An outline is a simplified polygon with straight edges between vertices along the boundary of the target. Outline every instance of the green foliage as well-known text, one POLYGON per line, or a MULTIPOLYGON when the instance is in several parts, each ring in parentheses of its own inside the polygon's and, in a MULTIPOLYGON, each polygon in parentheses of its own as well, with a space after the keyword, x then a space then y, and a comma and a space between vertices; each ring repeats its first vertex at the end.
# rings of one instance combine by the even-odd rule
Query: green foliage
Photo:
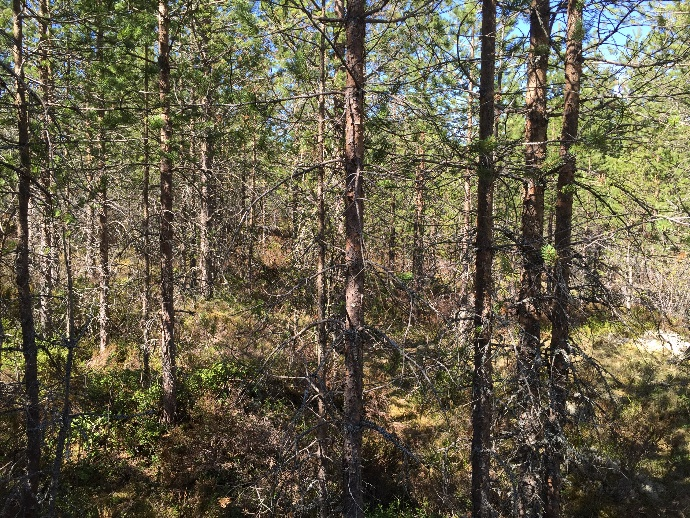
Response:
POLYGON ((230 393, 230 387, 232 383, 248 379, 251 379, 251 367, 230 361, 222 361, 205 368, 196 369, 186 377, 185 387, 189 392, 190 396, 200 393, 210 393, 219 398, 227 397, 230 393))
MULTIPOLYGON (((158 133, 164 122, 158 113, 155 4, 141 0, 52 3, 52 56, 41 62, 36 13, 25 16, 32 141, 32 288, 38 318, 42 301, 53 309, 57 328, 51 336, 39 329, 39 366, 46 446, 41 487, 46 489, 60 409, 66 349, 59 345, 65 316, 63 233, 70 242, 78 325, 91 323, 76 353, 72 389, 73 417, 60 510, 64 516, 200 516, 309 514, 316 508, 315 437, 319 382, 314 284, 316 135, 321 35, 326 34, 326 171, 328 315, 344 316, 341 228, 342 212, 342 68, 333 47, 344 35, 339 23, 315 24, 294 4, 263 2, 172 2, 173 165, 175 172, 175 288, 180 424, 165 428, 157 420, 161 395, 158 354, 151 354, 152 385, 142 388, 141 343, 144 325, 151 346, 157 341, 155 308, 144 323, 140 315, 145 250, 150 253, 154 286, 159 275, 156 255, 158 133), (199 299, 200 149, 214 145, 212 243, 216 272, 214 300, 199 299), (109 198, 111 345, 105 353, 94 353, 99 280, 97 230, 106 184, 109 198), (42 262, 51 250, 40 242, 43 215, 54 220, 60 267, 58 286, 41 294, 42 262), (144 245, 142 187, 147 172, 149 184, 148 250, 144 245), (38 67, 52 65, 55 88, 47 104, 38 67), (47 132, 53 140, 50 155, 42 142, 47 132)), ((369 328, 385 329, 396 345, 367 339, 365 357, 367 416, 425 461, 416 466, 388 440, 367 432, 365 466, 371 516, 445 517, 469 509, 467 432, 471 405, 471 301, 477 155, 491 153, 496 161, 493 306, 495 310, 496 396, 494 478, 497 500, 510 501, 512 441, 503 431, 512 427, 514 314, 520 276, 520 186, 524 173, 524 0, 510 1, 499 12, 496 135, 480 142, 476 138, 479 61, 479 4, 384 3, 374 17, 405 20, 367 26, 365 245, 367 257, 365 304, 369 328), (424 269, 419 279, 409 271, 416 226, 423 243, 424 269), (419 229, 415 186, 425 202, 419 229)), ((575 198, 571 303, 573 385, 568 433, 568 516, 659 514, 662 505, 640 486, 624 485, 645 476, 670 504, 685 508, 690 464, 688 450, 688 375, 684 366, 641 354, 626 341, 658 326, 660 314, 673 326, 688 322, 687 253, 690 248, 687 76, 673 61, 687 55, 685 3, 635 22, 657 22, 658 28, 607 37, 611 51, 595 48, 607 29, 593 10, 575 34, 588 39, 578 141, 571 151, 577 162, 578 185, 562 189, 575 198), (622 72, 610 62, 635 64, 622 72)), ((13 273, 17 157, 10 53, 0 49, 3 143, 0 177, 0 311, 5 338, 1 355, 0 464, 16 471, 0 478, 0 493, 10 493, 6 480, 21 480, 23 358, 13 273)), ((331 497, 338 491, 342 397, 342 328, 329 328, 326 371, 331 497)), ((563 108, 563 64, 554 52, 548 76, 549 149, 543 171, 553 173, 560 164, 558 115, 563 108)), ((6 41, 11 45, 11 11, 6 1, 0 11, 6 41)), ((549 268, 560 259, 553 245, 544 245, 540 255, 549 268)), ((556 193, 549 177, 545 214, 553 214, 556 193)), ((562 18, 556 18, 553 45, 563 51, 562 18)), ((616 23, 623 7, 612 4, 603 19, 616 23)))
POLYGON ((561 189, 561 193, 568 195, 566 194, 574 195, 577 191, 577 186, 574 184, 567 184, 569 185, 564 185, 561 189))
POLYGON ((495 152, 498 146, 498 142, 494 136, 492 136, 487 139, 474 141, 471 147, 470 151, 479 155, 484 155, 495 152))
POLYGON ((558 259, 558 255, 557 251, 554 246, 550 244, 546 244, 541 247, 541 254, 542 258, 546 264, 551 266, 555 265, 558 259))
POLYGON ((414 274, 411 272, 401 272, 397 274, 398 279, 402 282, 406 284, 408 284, 412 282, 414 278, 414 274))
POLYGON ((371 516, 373 518, 439 518, 443 515, 432 512, 429 508, 429 504, 425 503, 420 506, 416 506, 410 503, 406 503, 399 499, 397 499, 387 506, 379 505, 375 510, 367 512, 367 516, 371 516))

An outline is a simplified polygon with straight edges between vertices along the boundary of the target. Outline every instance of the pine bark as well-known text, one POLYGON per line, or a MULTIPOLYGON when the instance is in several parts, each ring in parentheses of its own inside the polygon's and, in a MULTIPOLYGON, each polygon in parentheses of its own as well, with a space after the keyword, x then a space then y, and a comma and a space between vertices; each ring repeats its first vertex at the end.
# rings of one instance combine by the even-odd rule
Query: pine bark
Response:
POLYGON ((13 54, 16 91, 15 102, 17 113, 18 147, 19 155, 18 186, 17 238, 15 266, 22 340, 22 349, 24 360, 24 381, 27 398, 26 417, 26 440, 27 484, 24 490, 23 506, 25 516, 38 516, 37 492, 39 483, 41 455, 41 427, 37 362, 37 349, 32 297, 29 260, 29 206, 31 195, 30 188, 32 180, 29 132, 29 119, 24 68, 23 29, 24 6, 22 0, 13 0, 13 54))
MULTIPOLYGON (((327 387, 329 346, 326 326, 327 296, 326 265, 326 216, 325 193, 325 134, 326 112, 325 94, 326 80, 326 44, 325 37, 322 33, 320 40, 318 116, 317 139, 317 159, 319 163, 317 171, 317 217, 318 221, 317 236, 318 255, 316 269, 317 317, 319 321, 318 332, 317 377, 319 385, 318 404, 318 427, 317 431, 318 447, 318 471, 317 478, 319 486, 319 517, 326 518, 329 514, 327 480, 328 439, 326 397, 327 387)), ((325 16, 325 2, 322 7, 322 15, 325 16)))
POLYGON ((148 96, 149 92, 149 77, 148 73, 149 57, 149 49, 147 44, 144 54, 144 117, 143 140, 144 155, 142 195, 143 215, 143 247, 144 269, 144 291, 142 295, 142 361, 143 365, 142 378, 142 385, 148 388, 150 384, 150 346, 149 327, 151 292, 151 255, 150 232, 150 205, 149 201, 150 181, 150 156, 149 137, 150 133, 148 96))
POLYGON ((252 136, 252 162, 249 183, 249 212, 247 220, 247 237, 248 241, 247 252, 247 278, 250 289, 253 289, 254 278, 253 261, 255 241, 256 237, 255 235, 256 219, 257 214, 255 204, 257 188, 256 182, 257 182, 258 163, 257 154, 257 142, 256 135, 252 136))
MULTIPOLYGON (((109 271, 109 257, 108 225, 107 174, 105 170, 106 158, 104 117, 105 119, 105 106, 103 100, 100 99, 97 121, 96 166, 97 170, 96 179, 97 184, 96 189, 100 202, 97 215, 98 272, 99 286, 99 351, 104 352, 108 344, 108 319, 109 315, 108 296, 110 278, 109 271)), ((96 35, 96 58, 99 63, 103 63, 103 52, 104 28, 99 26, 96 35)))
POLYGON ((169 98, 170 92, 169 25, 170 21, 167 0, 160 0, 158 14, 159 76, 159 92, 162 124, 160 132, 160 197, 161 213, 160 217, 161 303, 161 322, 162 334, 161 338, 162 360, 162 398, 163 408, 162 421, 167 424, 173 424, 176 419, 177 402, 176 389, 176 352, 174 336, 174 312, 173 291, 174 287, 173 266, 173 169, 171 155, 171 147, 172 129, 169 98))
POLYGON ((108 179, 105 167, 105 155, 104 114, 102 109, 99 115, 99 127, 98 134, 99 138, 98 151, 99 188, 100 202, 98 221, 99 265, 99 344, 101 353, 106 350, 109 339, 109 318, 110 314, 109 301, 110 279, 109 256, 108 209, 108 179))
MULTIPOLYGON (((473 431, 471 457, 472 469, 472 514, 474 518, 484 518, 492 516, 490 496, 491 427, 493 412, 493 391, 491 339, 493 322, 492 301, 493 225, 493 193, 495 174, 493 151, 488 145, 479 157, 477 198, 477 230, 475 280, 474 336, 474 360, 472 414, 473 431)), ((496 5, 495 0, 484 0, 482 6, 479 140, 487 145, 493 135, 494 127, 496 5)))
POLYGON ((205 298, 210 299, 213 295, 213 251, 211 245, 211 237, 213 233, 213 188, 212 184, 213 180, 213 141, 211 135, 206 134, 201 144, 201 203, 200 224, 199 249, 201 276, 201 287, 202 293, 205 298))
MULTIPOLYGON (((214 274, 213 269, 213 252, 211 242, 213 230, 213 189, 214 146, 213 137, 213 132, 211 128, 205 128, 201 146, 201 200, 200 223, 200 253, 201 287, 203 296, 208 299, 212 297, 213 293, 214 274)), ((206 124, 210 124, 210 100, 207 95, 203 102, 206 124)))
POLYGON ((39 51, 40 61, 38 66, 44 107, 43 120, 44 127, 42 133, 45 158, 41 166, 40 174, 45 200, 41 233, 41 280, 39 306, 40 326, 44 336, 51 336, 54 330, 52 303, 53 290, 57 281, 58 262, 57 243, 53 214, 54 210, 54 202, 52 194, 53 167, 53 145, 50 130, 52 112, 53 86, 53 73, 50 65, 51 51, 51 21, 49 4, 48 0, 40 0, 39 7, 39 51))
MULTIPOLYGON (((344 26, 339 24, 335 29, 334 39, 333 43, 336 60, 339 62, 335 72, 335 80, 336 88, 343 87, 346 74, 346 42, 342 34, 344 26)), ((334 128, 334 132, 337 144, 336 148, 344 150, 345 122, 345 106, 343 97, 336 95, 333 100, 333 107, 335 115, 334 128)), ((345 19, 345 7, 344 0, 334 0, 334 8, 335 16, 339 19, 345 19)))
POLYGON ((424 159, 424 151, 423 146, 424 136, 422 136, 422 142, 418 150, 419 161, 415 173, 414 189, 415 193, 415 217, 413 227, 413 251, 412 264, 413 284, 415 291, 421 296, 419 293, 423 288, 424 284, 424 241, 425 189, 426 173, 424 159))
MULTIPOLYGON (((457 261, 462 264, 462 269, 459 292, 461 296, 461 304, 466 305, 469 299, 470 281, 472 274, 471 266, 474 243, 470 239, 473 227, 472 208, 472 194, 471 183, 475 164, 469 163, 466 169, 463 184, 464 195, 462 217, 462 228, 458 220, 458 233, 455 253, 457 261)), ((474 103, 471 99, 467 106, 466 142, 469 147, 474 139, 474 103)), ((476 39, 474 30, 471 32, 469 58, 473 61, 476 57, 476 39)), ((467 332, 466 328, 463 333, 467 332)))
POLYGON ((363 227, 364 192, 363 187, 364 137, 364 49, 366 25, 365 16, 365 0, 348 0, 345 18, 346 42, 346 67, 347 71, 345 91, 345 139, 344 154, 346 179, 345 202, 345 294, 346 315, 345 330, 345 366, 343 419, 344 435, 344 516, 351 518, 364 516, 361 461, 363 405, 364 282, 363 227))
POLYGON ((390 221, 388 235, 388 243, 387 266, 388 270, 395 271, 396 267, 397 232, 396 231, 397 206, 396 193, 393 187, 391 188, 390 195, 390 221))
POLYGON ((473 222, 472 213, 472 198, 471 175, 467 174, 463 182, 464 198, 463 202, 462 227, 462 237, 458 237, 458 243, 461 247, 456 254, 457 259, 462 263, 462 272, 460 282, 460 288, 461 300, 464 306, 468 303, 469 295, 469 290, 471 290, 470 281, 472 275, 471 266, 473 250, 473 244, 470 238, 472 231, 473 222))
POLYGON ((522 249, 523 261, 518 313, 520 333, 517 355, 518 399, 519 408, 517 445, 518 449, 519 474, 517 502, 519 516, 534 517, 543 515, 541 450, 543 439, 540 372, 541 368, 541 320, 543 300, 542 285, 544 265, 542 255, 544 216, 544 201, 545 179, 542 169, 547 153, 547 132, 546 77, 550 44, 549 29, 550 9, 548 0, 532 0, 530 11, 530 46, 526 98, 525 158, 526 164, 524 183, 522 219, 522 249))
POLYGON ((545 516, 549 518, 558 518, 561 514, 561 493, 563 482, 562 466, 565 458, 565 439, 563 430, 566 420, 567 383, 570 366, 569 288, 572 257, 572 229, 573 193, 576 170, 576 157, 570 152, 578 134, 580 89, 582 72, 582 46, 583 30, 582 26, 583 4, 580 0, 569 0, 567 8, 568 17, 565 68, 564 107, 560 151, 561 163, 558 176, 554 239, 557 258, 554 270, 554 283, 553 304, 551 313, 552 333, 550 348, 550 405, 546 432, 547 453, 545 461, 546 477, 545 516))
MULTIPOLYGON (((203 116, 203 132, 200 150, 201 195, 200 226, 200 261, 201 292, 205 298, 210 299, 213 295, 214 279, 215 275, 214 268, 214 255, 212 242, 214 230, 214 216, 215 184, 214 167, 215 141, 213 99, 211 86, 212 78, 212 72, 211 65, 207 63, 204 70, 204 75, 206 92, 201 100, 203 116)), ((203 37, 202 57, 207 60, 206 54, 207 38, 203 37)))

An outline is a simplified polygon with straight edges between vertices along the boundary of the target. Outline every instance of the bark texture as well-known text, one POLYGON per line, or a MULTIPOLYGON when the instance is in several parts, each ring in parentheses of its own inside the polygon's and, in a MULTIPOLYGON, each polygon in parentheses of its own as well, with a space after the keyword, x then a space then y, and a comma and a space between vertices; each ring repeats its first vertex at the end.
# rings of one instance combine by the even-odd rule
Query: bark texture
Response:
POLYGON ((169 31, 169 15, 167 1, 161 0, 159 4, 158 18, 159 70, 159 90, 162 124, 160 136, 160 202, 161 206, 160 227, 161 293, 161 319, 162 335, 161 339, 162 357, 162 396, 163 410, 162 419, 165 424, 175 423, 177 406, 176 389, 176 353, 174 336, 173 269, 173 170, 171 156, 171 147, 172 127, 170 117, 169 95, 170 91, 169 31))
POLYGON ((388 238, 388 256, 387 268, 392 271, 396 269, 397 230, 396 232, 397 206, 396 194, 394 190, 391 190, 390 197, 390 220, 388 238))
POLYGON ((110 278, 109 259, 108 207, 108 179, 105 167, 105 152, 103 111, 99 117, 99 156, 98 160, 100 204, 98 218, 99 264, 99 333, 100 351, 106 351, 109 339, 109 318, 110 314, 109 301, 110 278))
POLYGON ((361 462, 363 399, 364 263, 362 234, 363 230, 363 204, 364 115, 363 111, 364 83, 365 0, 348 0, 345 19, 346 29, 346 62, 347 74, 345 92, 345 172, 346 176, 345 209, 345 302, 346 306, 344 403, 343 416, 344 440, 344 515, 348 517, 364 517, 361 462))
POLYGON ((424 288, 424 279, 425 275, 424 266, 424 237, 425 227, 424 223, 425 213, 425 199, 426 165, 424 159, 424 135, 422 135, 420 145, 417 152, 419 161, 415 173, 415 215, 413 227, 413 251, 412 262, 413 284, 415 292, 421 297, 420 291, 424 288))
MULTIPOLYGON (((471 457, 472 469, 472 514, 474 518, 484 518, 492 516, 490 497, 491 424, 493 412, 493 391, 491 341, 493 319, 492 308, 493 218, 493 189, 495 177, 493 151, 488 146, 479 158, 477 197, 477 229, 475 283, 474 335, 474 360, 472 414, 473 431, 471 457)), ((482 6, 481 63, 479 125, 479 137, 482 142, 489 142, 494 130, 495 62, 496 0, 484 0, 482 6)))
MULTIPOLYGON (((109 340, 108 332, 109 310, 109 292, 110 282, 109 259, 108 214, 108 178, 106 168, 105 123, 105 113, 106 107, 104 102, 100 99, 97 121, 97 145, 96 149, 97 167, 96 188, 100 201, 98 209, 98 229, 97 233, 98 247, 99 306, 99 348, 101 352, 105 351, 109 340)), ((99 26, 96 35, 96 57, 99 62, 103 62, 104 28, 99 26)))
POLYGON ((530 46, 526 97, 525 170, 522 219, 522 245, 523 263, 518 314, 520 333, 517 355, 518 399, 518 433, 517 438, 519 473, 517 503, 519 516, 535 517, 543 515, 541 451, 543 440, 543 431, 541 405, 542 394, 539 374, 541 367, 541 334, 543 262, 542 254, 544 215, 544 198, 545 180, 542 168, 547 152, 547 134, 546 77, 550 44, 549 29, 550 8, 548 0, 532 0, 530 10, 530 46))
POLYGON ((565 67, 564 107, 560 149, 561 165, 558 174, 554 240, 557 258, 554 270, 554 285, 553 304, 551 313, 552 333, 550 348, 550 403, 546 435, 547 453, 545 461, 546 484, 545 499, 545 517, 556 518, 561 516, 561 491, 563 482, 562 467, 564 461, 565 441, 563 430, 566 418, 567 383, 570 364, 569 320, 569 287, 572 256, 572 223, 573 193, 576 168, 576 159, 570 150, 578 135, 580 84, 582 73, 582 15, 583 3, 579 0, 569 0, 567 10, 568 16, 565 67))
POLYGON ((200 223, 200 253, 201 287, 202 293, 205 298, 211 298, 213 294, 213 284, 214 280, 213 267, 213 253, 211 244, 212 228, 212 220, 213 210, 212 206, 213 196, 212 178, 213 164, 213 141, 211 135, 206 134, 201 144, 201 200, 200 223))
POLYGON ((22 337, 22 349, 24 360, 24 381, 27 398, 26 415, 26 457, 27 483, 24 489, 23 508, 25 516, 38 516, 37 492, 39 483, 41 455, 41 428, 37 363, 37 351, 29 262, 29 204, 31 195, 30 188, 32 181, 29 133, 29 120, 24 71, 23 28, 24 6, 22 0, 13 0, 13 35, 14 39, 13 54, 16 91, 15 102, 17 113, 18 147, 19 154, 18 183, 17 240, 15 266, 22 337))
MULTIPOLYGON (((201 293, 207 300, 213 296, 214 276, 214 256, 212 243, 213 231, 213 221, 215 193, 214 160, 214 149, 213 98, 209 88, 201 101, 204 118, 204 129, 200 149, 201 196, 200 227, 200 253, 201 293)), ((210 84, 212 80, 211 66, 207 65, 204 72, 205 80, 210 84)), ((204 48, 208 43, 204 38, 204 48)))
POLYGON ((149 137, 150 133, 148 96, 149 90, 149 77, 148 73, 149 55, 149 49, 147 44, 144 54, 144 98, 145 106, 143 136, 143 142, 144 154, 142 195, 143 215, 143 238, 144 274, 144 290, 142 296, 142 329, 143 333, 142 354, 143 371, 142 376, 142 385, 147 388, 150 384, 150 345, 149 327, 151 292, 151 255, 150 232, 150 205, 149 201, 150 181, 150 156, 149 137))
POLYGON ((41 250, 40 261, 41 265, 40 294, 39 304, 40 310, 40 327, 44 336, 49 337, 54 331, 52 304, 53 291, 57 281, 58 267, 57 239, 53 214, 54 210, 54 203, 52 190, 54 149, 50 129, 52 114, 52 103, 54 86, 52 69, 50 65, 51 53, 51 27, 50 8, 48 0, 40 0, 39 7, 39 49, 40 61, 38 66, 44 107, 42 136, 45 158, 41 166, 40 174, 45 206, 43 210, 43 217, 41 233, 41 250))
MULTIPOLYGON (((317 378, 319 392, 318 397, 318 427, 317 431, 318 449, 318 469, 317 478, 319 486, 319 517, 325 518, 329 515, 327 478, 328 464, 328 425, 326 404, 329 346, 326 326, 327 294, 326 267, 326 217, 325 194, 325 133, 326 111, 325 97, 326 75, 326 42, 323 33, 320 38, 319 71, 318 122, 317 133, 317 159, 319 163, 317 171, 317 217, 318 221, 317 236, 317 242, 318 252, 316 270, 317 316, 320 323, 318 327, 317 378)), ((322 16, 325 16, 325 2, 322 6, 322 16)))

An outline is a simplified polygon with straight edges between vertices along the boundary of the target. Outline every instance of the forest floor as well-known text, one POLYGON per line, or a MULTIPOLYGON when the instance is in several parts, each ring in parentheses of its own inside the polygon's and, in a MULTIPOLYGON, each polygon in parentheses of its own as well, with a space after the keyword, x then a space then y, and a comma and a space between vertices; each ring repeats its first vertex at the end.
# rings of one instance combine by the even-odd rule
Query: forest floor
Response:
MULTIPOLYGON (((316 511, 315 407, 307 385, 309 364, 313 370, 315 339, 308 333, 294 339, 310 317, 293 313, 283 321, 263 322, 255 305, 242 307, 221 300, 190 307, 180 323, 179 378, 180 424, 167 430, 158 421, 159 384, 142 387, 140 353, 132 344, 114 342, 105 353, 93 353, 88 344, 81 345, 73 375, 73 420, 63 475, 60 508, 63 517, 312 516, 316 511)), ((591 320, 578 327, 573 340, 579 349, 568 410, 570 419, 565 513, 573 517, 685 516, 690 510, 690 362, 684 353, 688 343, 680 330, 633 329, 623 324, 591 320)), ((470 364, 463 347, 444 355, 412 335, 408 352, 401 355, 374 350, 367 364, 367 418, 373 425, 365 435, 365 476, 370 517, 465 516, 469 508, 469 396, 470 364), (450 368, 448 358, 454 354, 457 362, 450 368)), ((45 458, 50 458, 54 440, 63 350, 47 348, 41 359, 43 378, 54 379, 54 385, 44 389, 48 403, 45 458)), ((338 508, 339 446, 337 419, 331 420, 328 464, 332 509, 338 508)), ((497 440, 496 486, 509 493, 510 438, 497 440)), ((21 422, 17 417, 0 433, 3 443, 19 451, 21 422)), ((17 358, 4 357, 0 374, 6 387, 17 376, 17 358)), ((499 381, 510 376, 510 357, 497 362, 498 399, 507 393, 499 381)), ((332 387, 333 413, 341 405, 337 384, 332 387)), ((496 498, 508 506, 510 497, 497 492, 496 498)), ((339 357, 334 352, 332 373, 339 369, 339 357)))

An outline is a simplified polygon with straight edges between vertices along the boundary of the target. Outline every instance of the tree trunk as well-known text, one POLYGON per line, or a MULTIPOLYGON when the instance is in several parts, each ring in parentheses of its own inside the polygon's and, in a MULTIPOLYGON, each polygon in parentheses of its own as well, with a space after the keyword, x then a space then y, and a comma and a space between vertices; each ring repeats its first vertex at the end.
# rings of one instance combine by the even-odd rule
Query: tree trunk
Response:
POLYGON ((363 402, 364 263, 363 252, 363 215, 364 201, 363 178, 364 144, 364 49, 366 25, 365 16, 365 0, 348 0, 345 19, 346 29, 346 65, 347 71, 345 91, 345 138, 344 153, 346 180, 345 203, 345 297, 346 314, 345 331, 345 367, 343 419, 344 437, 344 517, 364 517, 361 461, 363 402))
POLYGON ((253 271, 253 260, 255 241, 256 210, 255 205, 256 189, 257 169, 258 165, 257 160, 257 148, 256 135, 254 134, 252 138, 252 164, 250 176, 249 195, 248 201, 249 203, 249 210, 247 226, 248 245, 247 250, 247 277, 250 290, 253 289, 254 274, 253 271))
POLYGON ((391 186, 390 193, 390 220, 388 240, 388 255, 387 268, 391 271, 395 271, 396 267, 396 252, 397 244, 396 221, 396 195, 395 188, 391 186))
MULTIPOLYGON (((201 200, 200 223, 200 252, 201 288, 203 296, 208 299, 212 297, 214 277, 213 266, 213 253, 211 243, 211 238, 213 231, 213 166, 214 153, 213 130, 209 127, 205 127, 201 145, 201 200)), ((212 124, 211 103, 210 95, 206 95, 202 102, 205 118, 204 125, 212 124)))
MULTIPOLYGON (((96 213, 95 203, 91 198, 88 203, 88 212, 85 232, 86 234, 86 245, 85 256, 83 264, 84 272, 90 281, 94 281, 97 270, 97 260, 95 251, 97 247, 96 213)), ((94 188, 96 180, 94 173, 98 167, 94 163, 96 152, 93 147, 94 142, 98 139, 94 135, 91 120, 87 117, 84 123, 87 136, 85 164, 86 162, 86 178, 90 189, 94 188)), ((87 94, 91 93, 87 88, 87 94)))
POLYGON ((424 283, 424 223, 425 201, 424 195, 426 174, 424 161, 423 136, 422 137, 422 143, 418 151, 420 161, 416 169, 414 187, 415 185, 415 217, 413 227, 413 248, 412 269, 414 290, 421 296, 419 292, 423 289, 424 283))
POLYGON ((74 348, 78 345, 75 333, 73 285, 71 257, 71 245, 68 240, 66 231, 63 226, 62 238, 67 280, 67 339, 65 344, 68 349, 65 365, 63 407, 60 419, 51 479, 48 516, 52 518, 57 516, 55 505, 58 499, 60 474, 65 452, 65 446, 71 427, 71 402, 70 397, 71 375, 74 357, 74 348))
POLYGON ((43 143, 45 155, 45 159, 41 167, 41 182, 45 198, 41 236, 41 280, 39 305, 40 309, 40 324, 44 336, 49 337, 54 332, 54 326, 52 310, 52 294, 55 286, 58 266, 57 251, 57 239, 55 233, 53 213, 54 213, 54 202, 52 194, 52 186, 53 144, 49 128, 51 124, 53 89, 53 76, 50 64, 51 32, 51 24, 49 4, 48 0, 41 0, 39 6, 39 19, 40 25, 39 50, 40 54, 39 73, 42 85, 42 91, 44 107, 43 120, 43 143))
POLYGON ((105 168, 105 150, 103 111, 99 115, 99 127, 98 162, 99 178, 100 210, 98 216, 99 263, 99 343, 101 352, 105 351, 109 338, 108 332, 109 322, 109 291, 110 281, 109 258, 108 211, 108 177, 105 168))
POLYGON ((577 138, 579 117, 579 100, 582 70, 582 18, 583 3, 578 0, 568 0, 567 42, 565 64, 564 108, 560 154, 562 162, 558 174, 555 231, 555 246, 557 258, 554 270, 555 286, 551 316, 552 328, 552 338, 550 348, 550 406, 547 424, 547 454, 545 462, 546 480, 545 517, 556 518, 561 516, 561 491, 563 480, 561 469, 564 461, 565 441, 563 430, 566 419, 567 380, 570 366, 569 317, 569 288, 572 253, 571 249, 573 194, 576 166, 576 157, 570 153, 570 148, 577 138))
MULTIPOLYGON (((456 261, 462 265, 462 272, 460 280, 459 292, 461 297, 461 304, 464 306, 468 303, 469 297, 473 244, 470 240, 472 229, 472 214, 471 216, 472 202, 471 179, 473 175, 473 164, 469 163, 466 169, 463 181, 464 196, 462 218, 462 232, 456 239, 455 251, 456 261)), ((472 92, 468 96, 467 113, 467 123, 466 140, 468 147, 472 144, 474 137, 473 125, 474 123, 474 105, 472 92)), ((476 56, 475 50, 475 34, 473 29, 470 40, 470 48, 469 59, 474 60, 476 56)), ((467 329, 462 329, 462 334, 465 335, 467 329)), ((460 221, 458 221, 458 229, 460 229, 460 221)))
MULTIPOLYGON (((109 262, 108 217, 108 208, 107 189, 108 179, 106 169, 105 126, 104 128, 105 108, 104 102, 100 100, 97 116, 96 166, 97 170, 96 179, 97 184, 96 191, 100 200, 98 211, 98 229, 97 233, 98 251, 99 304, 99 351, 104 352, 108 344, 108 321, 109 317, 108 296, 110 279, 109 262)), ((96 58, 99 62, 103 62, 103 28, 99 27, 96 34, 96 58)))
POLYGON ((175 423, 177 406, 176 389, 176 356, 174 335, 173 272, 173 171, 171 155, 171 145, 172 129, 169 100, 170 86, 169 35, 169 16, 167 0, 160 0, 158 13, 159 75, 159 90, 162 124, 160 136, 160 197, 161 211, 160 220, 161 302, 162 393, 163 407, 162 421, 169 425, 175 423))
POLYGON ((631 246, 629 243, 627 246, 625 259, 626 273, 622 286, 622 292, 624 305, 627 310, 630 310, 632 307, 632 275, 631 246))
MULTIPOLYGON (((475 268, 474 359, 472 414, 473 431, 471 457, 472 467, 472 514, 474 518, 484 518, 492 516, 490 497, 491 426, 493 411, 493 390, 491 344, 493 319, 492 302, 493 220, 493 193, 495 173, 494 168, 493 150, 488 148, 479 157, 477 197, 477 247, 475 268)), ((479 137, 481 142, 489 142, 494 132, 494 124, 496 0, 483 0, 482 14, 479 137)))
POLYGON ((532 0, 530 11, 530 45, 526 99, 527 115, 525 137, 525 149, 526 167, 524 183, 522 222, 522 244, 523 263, 518 312, 520 334, 517 355, 518 399, 519 409, 517 438, 519 473, 517 502, 519 516, 535 517, 543 514, 541 495, 542 473, 540 447, 543 437, 541 421, 541 387, 539 374, 541 366, 541 329, 543 261, 541 251, 543 240, 545 178, 542 169, 547 150, 546 76, 549 51, 549 21, 550 13, 548 0, 532 0))
MULTIPOLYGON (((344 87, 344 79, 346 75, 346 64, 345 60, 346 50, 346 42, 343 37, 342 30, 344 25, 337 25, 335 30, 333 45, 335 54, 335 58, 338 62, 335 73, 335 81, 336 88, 344 87)), ((345 125, 345 108, 343 96, 336 95, 333 100, 333 107, 335 115, 334 130, 336 141, 336 149, 344 149, 345 125)), ((339 19, 345 19, 345 7, 344 0, 334 0, 334 8, 335 16, 339 19)))
POLYGON ((148 44, 145 48, 144 71, 144 101, 145 105, 144 114, 143 142, 144 152, 144 164, 142 193, 143 215, 143 245, 144 267, 144 288, 142 304, 142 361, 143 365, 142 380, 142 385, 148 389, 150 383, 150 347, 149 326, 151 289, 150 211, 149 197, 150 181, 150 158, 149 135, 150 128, 149 119, 149 103, 148 99, 149 89, 149 81, 148 70, 149 58, 148 51, 148 44))
MULTIPOLYGON (((318 472, 317 476, 319 487, 319 517, 326 518, 329 514, 327 480, 328 438, 326 402, 329 348, 327 331, 325 322, 327 306, 326 257, 326 217, 325 194, 325 130, 326 112, 325 97, 326 75, 326 43, 323 32, 320 39, 320 53, 317 144, 317 158, 319 162, 317 184, 317 217, 318 221, 317 236, 318 253, 316 269, 317 317, 320 322, 318 329, 317 378, 319 384, 317 437, 318 441, 318 472)), ((325 16, 325 2, 322 6, 322 15, 325 16)))
POLYGON ((467 304, 469 296, 471 273, 471 264, 473 249, 473 244, 470 239, 472 230, 472 199, 471 176, 468 172, 463 181, 463 188, 464 192, 463 209, 462 238, 458 240, 462 244, 460 253, 456 252, 456 256, 462 265, 462 273, 460 281, 460 292, 463 305, 467 304))
POLYGON ((30 188, 32 180, 29 134, 29 120, 24 71, 23 34, 24 6, 22 0, 13 0, 13 35, 14 39, 13 54, 16 91, 15 101, 17 116, 19 163, 16 262, 16 275, 22 336, 22 350, 24 358, 24 380, 27 397, 26 422, 27 442, 26 446, 27 478, 23 502, 25 516, 38 516, 37 492, 39 483, 41 452, 41 432, 37 362, 37 350, 31 293, 29 262, 29 216, 30 188))
POLYGON ((213 217, 215 210, 214 204, 215 196, 214 151, 215 125, 214 121, 213 98, 211 87, 212 81, 212 68, 206 55, 208 44, 207 36, 202 36, 201 56, 206 62, 204 69, 204 75, 206 91, 201 101, 203 117, 203 134, 200 148, 201 158, 200 162, 201 177, 200 244, 199 256, 201 284, 201 293, 207 300, 213 296, 214 279, 215 275, 214 268, 214 253, 212 241, 214 230, 214 222, 213 217))

